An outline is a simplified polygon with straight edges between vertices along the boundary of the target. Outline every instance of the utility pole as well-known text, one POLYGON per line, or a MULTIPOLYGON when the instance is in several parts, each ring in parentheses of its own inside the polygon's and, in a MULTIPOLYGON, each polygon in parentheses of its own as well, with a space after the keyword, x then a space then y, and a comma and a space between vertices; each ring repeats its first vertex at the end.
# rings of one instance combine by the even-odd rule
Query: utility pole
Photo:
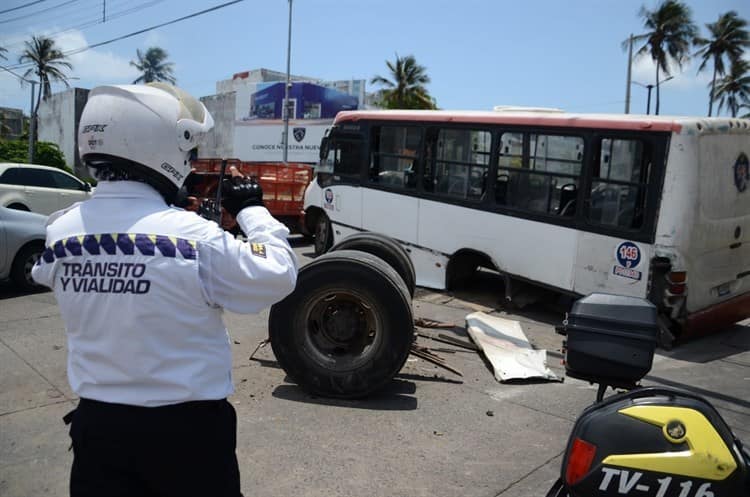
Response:
POLYGON ((628 62, 627 69, 627 83, 626 87, 625 110, 625 115, 630 113, 631 86, 632 64, 633 34, 631 34, 629 38, 628 62))
POLYGON ((35 149, 36 121, 36 111, 34 107, 35 93, 35 86, 37 82, 29 80, 24 80, 31 84, 30 118, 29 127, 28 159, 30 164, 34 163, 35 149))
POLYGON ((288 161, 288 144, 289 112, 290 108, 289 101, 289 92, 291 84, 290 79, 290 63, 291 41, 292 13, 292 0, 288 0, 289 4, 288 35, 286 78, 283 111, 284 124, 283 139, 283 163, 286 165, 288 161))

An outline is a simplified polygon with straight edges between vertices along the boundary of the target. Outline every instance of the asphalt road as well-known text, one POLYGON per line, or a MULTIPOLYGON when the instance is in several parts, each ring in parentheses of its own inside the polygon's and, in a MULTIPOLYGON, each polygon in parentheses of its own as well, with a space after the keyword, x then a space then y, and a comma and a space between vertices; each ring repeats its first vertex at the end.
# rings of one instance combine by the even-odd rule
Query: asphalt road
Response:
MULTIPOLYGON (((255 346, 267 335, 267 311, 253 317, 226 313, 226 321, 233 341, 235 393, 230 399, 238 412, 238 454, 245 496, 377 497, 416 496, 446 497, 543 496, 559 473, 562 452, 577 414, 594 400, 595 389, 582 381, 498 383, 478 353, 424 338, 418 339, 463 373, 463 378, 413 356, 388 388, 370 399, 355 401, 333 401, 308 395, 288 380, 275 361, 269 346, 260 350, 253 361, 248 359, 255 346)), ((67 495, 68 475, 72 457, 67 431, 60 418, 76 404, 65 373, 66 341, 59 310, 51 293, 19 294, 8 282, 0 284, 0 497, 67 495)), ((750 442, 750 323, 745 322, 712 337, 695 341, 668 352, 660 351, 645 384, 677 386, 705 395, 715 405, 739 437, 750 442)), ((453 330, 423 330, 425 334, 452 333, 465 338, 462 328, 466 314, 477 309, 519 320, 532 343, 548 350, 548 364, 561 376, 560 338, 552 327, 560 321, 566 304, 553 294, 535 294, 540 300, 517 310, 502 309, 502 280, 484 273, 464 292, 449 294, 418 289, 413 315, 459 325, 453 330)), ((303 261, 310 259, 312 248, 296 240, 295 249, 303 261)))

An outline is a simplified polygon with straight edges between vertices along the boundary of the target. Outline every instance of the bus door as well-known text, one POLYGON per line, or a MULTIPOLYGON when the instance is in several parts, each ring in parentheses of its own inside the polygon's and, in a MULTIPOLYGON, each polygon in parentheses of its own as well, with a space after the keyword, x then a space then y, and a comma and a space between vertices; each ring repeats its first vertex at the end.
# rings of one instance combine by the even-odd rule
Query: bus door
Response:
POLYGON ((585 295, 594 292, 602 292, 641 297, 647 297, 650 264, 652 257, 656 214, 660 197, 664 151, 664 144, 651 135, 623 135, 598 133, 593 136, 592 156, 583 192, 583 209, 579 210, 579 236, 578 251, 574 268, 574 292, 585 295))
POLYGON ((387 234, 403 244, 415 244, 417 235, 418 199, 416 195, 418 162, 421 154, 423 132, 422 127, 385 124, 370 126, 370 152, 367 176, 367 188, 363 188, 363 199, 362 226, 365 230, 387 234))
POLYGON ((333 173, 330 179, 321 185, 322 193, 322 208, 330 220, 335 243, 348 236, 361 230, 362 224, 362 192, 361 183, 362 171, 366 156, 366 140, 364 135, 358 132, 360 126, 347 124, 345 129, 334 129, 330 136, 330 150, 328 154, 328 161, 333 161, 333 173))

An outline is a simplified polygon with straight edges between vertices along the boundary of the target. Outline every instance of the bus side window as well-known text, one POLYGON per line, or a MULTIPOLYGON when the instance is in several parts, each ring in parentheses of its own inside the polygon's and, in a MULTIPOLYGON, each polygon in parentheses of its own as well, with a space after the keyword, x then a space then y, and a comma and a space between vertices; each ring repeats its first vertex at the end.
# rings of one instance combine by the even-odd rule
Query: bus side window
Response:
POLYGON ((337 137, 331 141, 329 156, 333 158, 333 171, 335 176, 360 177, 364 154, 363 150, 364 144, 363 136, 358 135, 346 135, 337 137))
POLYGON ((649 144, 637 139, 602 138, 600 142, 600 148, 598 174, 594 175, 591 185, 588 218, 591 223, 625 229, 638 229, 642 227, 644 220, 647 181, 652 161, 652 150, 649 144))
POLYGON ((583 138, 578 136, 508 133, 503 133, 500 140, 500 148, 498 156, 498 170, 496 182, 495 199, 497 204, 531 212, 566 217, 573 217, 576 209, 575 201, 582 168, 584 143, 583 138), (528 158, 523 155, 524 139, 528 144, 528 158))
POLYGON ((417 182, 416 175, 417 164, 419 157, 418 152, 421 148, 421 128, 396 126, 377 126, 372 128, 372 142, 369 175, 370 182, 400 189, 416 189, 417 182))
POLYGON ((491 146, 491 132, 482 130, 476 130, 445 128, 439 130, 437 141, 437 149, 435 165, 435 192, 460 199, 481 200, 486 190, 487 175, 491 146))
POLYGON ((438 136, 438 129, 434 128, 428 128, 426 131, 426 135, 425 142, 426 142, 423 162, 422 179, 422 187, 425 192, 434 192, 437 181, 435 175, 435 160, 438 136))

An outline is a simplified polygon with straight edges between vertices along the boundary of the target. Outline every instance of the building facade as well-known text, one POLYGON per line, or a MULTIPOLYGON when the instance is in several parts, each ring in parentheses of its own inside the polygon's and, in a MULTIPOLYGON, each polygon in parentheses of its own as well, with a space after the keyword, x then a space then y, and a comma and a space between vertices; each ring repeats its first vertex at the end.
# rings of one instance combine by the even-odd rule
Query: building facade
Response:
MULTIPOLYGON (((209 141, 199 152, 200 157, 231 157, 249 161, 279 161, 283 159, 284 105, 286 73, 264 69, 255 69, 234 74, 231 79, 220 81, 216 83, 217 95, 201 98, 214 117, 216 124, 213 134, 209 141)), ((313 163, 317 162, 320 141, 338 111, 364 108, 366 80, 325 81, 307 76, 291 75, 290 79, 289 100, 286 107, 289 113, 289 133, 287 153, 288 161, 313 163)))
POLYGON ((89 90, 81 88, 71 88, 52 95, 41 102, 37 114, 38 140, 56 143, 59 147, 65 158, 67 164, 72 167, 76 175, 83 177, 88 176, 88 172, 80 160, 78 149, 78 136, 77 131, 83 109, 88 99, 89 90))
POLYGON ((24 117, 22 109, 0 107, 0 139, 11 140, 17 140, 22 136, 23 132, 24 124, 28 119, 24 117))

